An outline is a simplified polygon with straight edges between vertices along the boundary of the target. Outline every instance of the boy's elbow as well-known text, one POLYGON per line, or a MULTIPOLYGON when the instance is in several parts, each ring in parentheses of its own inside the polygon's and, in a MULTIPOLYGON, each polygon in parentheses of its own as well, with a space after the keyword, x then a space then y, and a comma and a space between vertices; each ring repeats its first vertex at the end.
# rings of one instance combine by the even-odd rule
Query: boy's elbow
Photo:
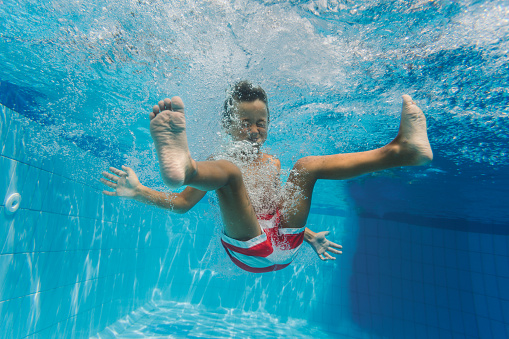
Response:
POLYGON ((180 214, 184 214, 188 212, 192 207, 190 204, 184 202, 177 205, 173 206, 172 211, 175 213, 180 214))
POLYGON ((181 208, 177 209, 173 209, 173 212, 177 214, 183 214, 187 213, 190 209, 191 208, 181 208))

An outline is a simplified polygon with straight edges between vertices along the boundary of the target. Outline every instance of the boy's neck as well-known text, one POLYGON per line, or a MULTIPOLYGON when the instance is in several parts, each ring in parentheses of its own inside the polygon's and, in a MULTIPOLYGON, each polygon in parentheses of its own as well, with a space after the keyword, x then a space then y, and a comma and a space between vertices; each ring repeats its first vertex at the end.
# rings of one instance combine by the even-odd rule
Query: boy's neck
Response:
POLYGON ((240 160, 247 161, 251 160, 252 161, 259 160, 263 155, 261 150, 262 144, 254 144, 245 140, 241 141, 232 141, 230 149, 231 153, 230 154, 234 157, 240 160))

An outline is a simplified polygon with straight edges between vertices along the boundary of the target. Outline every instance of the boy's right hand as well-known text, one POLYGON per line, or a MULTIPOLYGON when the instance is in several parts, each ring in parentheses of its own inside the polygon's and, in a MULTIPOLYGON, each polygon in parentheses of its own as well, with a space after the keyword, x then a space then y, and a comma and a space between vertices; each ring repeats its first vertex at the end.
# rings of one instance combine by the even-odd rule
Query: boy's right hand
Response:
POLYGON ((329 260, 334 260, 337 259, 328 253, 329 252, 335 254, 342 254, 342 246, 333 242, 329 241, 326 237, 329 233, 329 231, 315 233, 311 231, 309 234, 310 235, 308 240, 306 240, 316 252, 320 259, 324 261, 329 260))
POLYGON ((113 167, 108 168, 113 174, 105 171, 101 174, 109 180, 102 178, 101 177, 100 181, 107 186, 114 189, 113 192, 104 190, 103 194, 110 196, 129 197, 134 197, 138 194, 138 190, 142 187, 134 171, 130 168, 126 166, 122 166, 123 171, 113 167))

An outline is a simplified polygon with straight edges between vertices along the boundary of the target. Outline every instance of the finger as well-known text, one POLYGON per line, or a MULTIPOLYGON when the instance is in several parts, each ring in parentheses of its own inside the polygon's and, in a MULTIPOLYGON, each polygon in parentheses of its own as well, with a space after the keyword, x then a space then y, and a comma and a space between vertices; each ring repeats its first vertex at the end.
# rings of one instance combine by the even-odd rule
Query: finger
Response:
POLYGON ((164 102, 164 110, 170 110, 171 112, 172 108, 172 102, 169 98, 165 98, 163 102, 164 102))
POLYGON ((117 184, 110 181, 104 180, 106 179, 101 178, 100 181, 107 186, 111 188, 112 188, 116 189, 117 185, 117 184))
POLYGON ((110 167, 109 170, 119 176, 127 176, 127 173, 121 170, 117 169, 113 167, 110 167))
POLYGON ((326 260, 324 256, 322 255, 324 254, 319 254, 319 258, 323 261, 325 261, 326 260))
POLYGON ((113 175, 113 174, 107 172, 103 172, 102 175, 106 178, 114 182, 116 182, 120 179, 118 177, 113 175))
POLYGON ((325 231, 324 234, 326 236, 330 234, 330 231, 325 231))
POLYGON ((324 253, 324 254, 326 258, 326 260, 334 260, 337 258, 333 257, 327 253, 324 253))
POLYGON ((329 248, 328 251, 332 253, 338 254, 342 254, 342 251, 337 250, 333 248, 329 248))
POLYGON ((134 171, 130 168, 126 166, 122 165, 122 169, 126 172, 128 176, 132 176, 130 175, 134 174, 134 171))
POLYGON ((181 98, 177 96, 174 96, 171 100, 171 105, 172 111, 183 113, 184 113, 184 104, 181 98))
POLYGON ((117 195, 116 192, 112 192, 104 190, 101 192, 105 195, 110 196, 115 196, 117 195))
POLYGON ((341 248, 342 250, 342 245, 337 244, 330 241, 329 242, 329 246, 330 246, 337 248, 341 248))

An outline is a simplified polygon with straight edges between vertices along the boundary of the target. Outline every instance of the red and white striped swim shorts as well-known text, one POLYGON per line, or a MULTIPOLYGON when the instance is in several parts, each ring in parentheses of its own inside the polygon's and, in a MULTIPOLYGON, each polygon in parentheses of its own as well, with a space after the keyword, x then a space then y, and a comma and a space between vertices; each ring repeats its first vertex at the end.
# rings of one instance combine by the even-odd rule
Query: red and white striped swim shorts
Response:
POLYGON ((258 215, 258 221, 263 231, 261 235, 247 241, 240 241, 229 237, 223 233, 221 241, 226 251, 233 263, 244 270, 255 273, 261 273, 279 270, 285 268, 292 262, 304 240, 304 234, 305 228, 280 228, 280 215, 279 211, 274 215, 258 215))

